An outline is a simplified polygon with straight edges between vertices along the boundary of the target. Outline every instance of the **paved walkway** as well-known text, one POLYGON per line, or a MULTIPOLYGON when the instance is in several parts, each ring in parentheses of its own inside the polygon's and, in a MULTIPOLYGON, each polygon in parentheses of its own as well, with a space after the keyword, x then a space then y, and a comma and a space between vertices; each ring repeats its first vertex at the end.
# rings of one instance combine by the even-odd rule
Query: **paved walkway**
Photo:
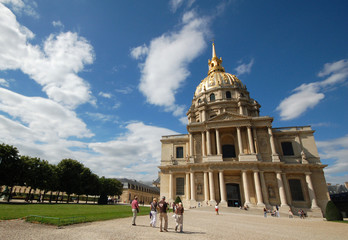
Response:
POLYGON ((33 240, 48 239, 62 239, 66 240, 75 239, 98 239, 102 240, 123 239, 195 239, 203 240, 206 239, 216 239, 220 240, 227 239, 301 239, 326 239, 347 239, 347 233, 348 225, 343 223, 327 222, 322 219, 314 218, 300 219, 297 217, 290 219, 284 215, 279 218, 269 216, 264 219, 262 211, 247 212, 242 210, 227 208, 220 208, 220 215, 216 215, 212 206, 207 208, 193 209, 187 210, 184 214, 184 233, 176 233, 174 230, 175 224, 171 213, 169 213, 169 232, 159 232, 159 228, 153 228, 149 226, 149 216, 144 216, 138 217, 136 222, 138 226, 131 226, 131 218, 127 218, 66 226, 60 229, 52 226, 28 223, 21 220, 0 221, 0 240, 33 239, 33 240))

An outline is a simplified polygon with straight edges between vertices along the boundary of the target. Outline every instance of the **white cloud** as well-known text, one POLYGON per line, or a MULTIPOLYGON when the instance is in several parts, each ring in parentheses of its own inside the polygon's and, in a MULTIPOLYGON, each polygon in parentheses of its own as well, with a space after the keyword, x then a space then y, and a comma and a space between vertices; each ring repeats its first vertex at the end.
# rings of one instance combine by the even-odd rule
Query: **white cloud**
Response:
POLYGON ((209 32, 205 18, 200 18, 192 12, 186 12, 182 19, 182 28, 178 31, 173 31, 162 35, 152 40, 148 48, 148 53, 144 63, 141 64, 141 78, 139 86, 140 91, 144 94, 150 104, 164 107, 168 111, 172 111, 176 116, 181 106, 176 106, 175 99, 175 95, 177 91, 190 74, 188 67, 189 63, 193 61, 206 47, 205 38, 209 32))
POLYGON ((124 88, 116 88, 115 91, 116 92, 124 94, 129 94, 133 92, 133 88, 131 87, 126 87, 124 88))
POLYGON ((143 179, 151 180, 157 176, 158 169, 157 166, 159 165, 161 157, 161 142, 159 141, 163 135, 172 135, 177 133, 168 129, 146 125, 140 122, 129 123, 126 127, 127 131, 128 132, 112 141, 106 142, 90 143, 89 146, 93 151, 100 154, 100 157, 93 157, 89 160, 89 164, 93 165, 93 169, 97 169, 97 172, 105 172, 106 169, 108 176, 133 178, 142 180, 143 179))
POLYGON ((61 21, 53 21, 52 24, 54 27, 63 28, 64 28, 64 23, 63 25, 61 21))
POLYGON ((94 136, 86 127, 86 124, 76 117, 76 113, 51 100, 39 97, 26 97, 3 88, 0 88, 0 110, 9 114, 15 119, 18 119, 22 125, 28 127, 31 131, 36 132, 36 136, 40 136, 39 141, 50 141, 50 139, 66 138, 72 136, 80 137, 81 138, 94 136))
POLYGON ((87 112, 86 114, 91 117, 94 119, 92 120, 96 120, 104 122, 115 122, 117 121, 117 117, 113 115, 108 115, 99 113, 95 113, 87 112))
POLYGON ((2 3, 6 5, 10 8, 16 13, 20 15, 21 14, 23 14, 31 16, 37 18, 39 17, 39 15, 36 11, 37 5, 35 1, 21 0, 0 0, 0 3, 2 3))
POLYGON ((31 45, 28 41, 35 36, 30 30, 18 23, 14 14, 7 8, 4 5, 0 4, 0 40, 0 70, 17 69, 28 75, 34 80, 42 86, 49 98, 57 102, 72 108, 87 102, 94 104, 95 102, 91 95, 89 84, 79 77, 77 73, 83 70, 85 64, 90 64, 94 61, 93 49, 87 40, 71 32, 61 33, 57 35, 52 34, 45 40, 43 50, 37 45, 31 45))
POLYGON ((184 0, 170 0, 169 5, 170 3, 170 7, 172 12, 176 12, 177 9, 183 4, 184 0))
POLYGON ((0 86, 9 87, 9 82, 4 79, 0 78, 0 86))
POLYGON ((323 70, 319 72, 318 77, 328 77, 322 81, 303 84, 293 90, 293 94, 281 101, 276 110, 280 112, 281 120, 288 120, 293 119, 298 117, 310 108, 314 108, 325 96, 324 91, 329 87, 343 82, 348 79, 348 60, 344 59, 336 62, 330 63, 325 63, 323 70))
POLYGON ((99 92, 99 94, 97 95, 104 97, 105 98, 109 98, 109 100, 112 96, 113 95, 109 93, 99 92))
POLYGON ((249 74, 251 71, 251 67, 253 66, 254 60, 255 59, 251 59, 249 63, 246 64, 246 63, 241 64, 235 68, 236 72, 237 75, 241 75, 247 73, 249 74))
MULTIPOLYGON (((330 162, 329 166, 325 170, 326 177, 328 182, 339 183, 343 183, 338 181, 342 179, 343 175, 347 176, 348 168, 348 163, 347 159, 348 153, 348 135, 345 136, 340 138, 324 141, 318 141, 316 142, 321 157, 321 161, 325 161, 330 162)), ((347 181, 347 178, 344 179, 347 181)))
MULTIPOLYGON (((174 13, 183 5, 184 5, 185 0, 170 0, 169 5, 172 12, 174 13)), ((187 0, 186 7, 189 8, 190 8, 195 1, 196 0, 187 0)))
POLYGON ((141 46, 139 46, 131 49, 131 55, 133 58, 138 60, 139 59, 147 55, 149 50, 147 46, 144 44, 141 46))

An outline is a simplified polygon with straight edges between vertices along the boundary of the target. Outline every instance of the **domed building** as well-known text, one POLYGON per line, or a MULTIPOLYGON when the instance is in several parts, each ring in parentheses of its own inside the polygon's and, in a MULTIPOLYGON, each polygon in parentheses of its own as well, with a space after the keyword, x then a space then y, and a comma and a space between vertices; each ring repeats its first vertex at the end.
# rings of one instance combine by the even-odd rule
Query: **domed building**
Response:
POLYGON ((322 216, 329 199, 323 169, 327 166, 321 164, 313 135, 314 131, 309 126, 276 128, 272 127, 273 118, 268 116, 260 116, 260 105, 256 100, 252 99, 246 87, 236 76, 226 72, 222 65, 222 59, 217 57, 214 44, 212 48, 212 59, 208 61, 209 68, 207 77, 202 80, 197 87, 193 97, 192 104, 187 113, 189 122, 187 126, 188 134, 165 136, 161 138, 162 152, 160 170, 160 194, 166 196, 169 202, 173 202, 178 195, 186 207, 198 207, 219 204, 223 206, 234 207, 247 206, 251 208, 271 208, 279 206, 281 211, 288 212, 290 207, 294 212, 301 208, 306 210, 308 215, 322 216))

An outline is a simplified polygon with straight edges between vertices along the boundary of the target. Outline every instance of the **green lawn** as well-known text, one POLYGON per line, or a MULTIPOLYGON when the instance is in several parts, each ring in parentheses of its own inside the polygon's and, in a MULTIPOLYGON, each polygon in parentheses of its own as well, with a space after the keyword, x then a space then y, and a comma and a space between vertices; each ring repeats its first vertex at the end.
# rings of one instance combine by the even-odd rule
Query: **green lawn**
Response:
MULTIPOLYGON (((86 217, 81 221, 86 221, 88 222, 128 217, 132 217, 131 207, 126 205, 95 205, 73 204, 0 204, 0 219, 3 220, 23 218, 30 215, 38 215, 42 216, 59 218, 80 217, 86 217)), ((139 215, 145 215, 149 214, 149 207, 140 207, 140 211, 139 215)), ((49 222, 45 221, 50 224, 59 225, 53 221, 49 222)))

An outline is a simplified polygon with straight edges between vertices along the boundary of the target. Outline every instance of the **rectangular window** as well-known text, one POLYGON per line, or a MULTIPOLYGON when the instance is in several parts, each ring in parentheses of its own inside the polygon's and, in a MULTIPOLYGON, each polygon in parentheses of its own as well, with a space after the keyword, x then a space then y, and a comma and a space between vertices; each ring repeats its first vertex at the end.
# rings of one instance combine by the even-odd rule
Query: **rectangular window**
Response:
POLYGON ((304 201, 304 198, 301 184, 301 180, 297 179, 289 179, 289 185, 291 193, 292 199, 294 201, 304 201))
POLYGON ((184 178, 176 178, 176 195, 184 195, 184 178))
POLYGON ((183 147, 177 147, 176 150, 176 158, 183 158, 183 147))
POLYGON ((293 147, 291 142, 282 142, 281 144, 284 157, 285 156, 293 156, 294 154, 293 147))

